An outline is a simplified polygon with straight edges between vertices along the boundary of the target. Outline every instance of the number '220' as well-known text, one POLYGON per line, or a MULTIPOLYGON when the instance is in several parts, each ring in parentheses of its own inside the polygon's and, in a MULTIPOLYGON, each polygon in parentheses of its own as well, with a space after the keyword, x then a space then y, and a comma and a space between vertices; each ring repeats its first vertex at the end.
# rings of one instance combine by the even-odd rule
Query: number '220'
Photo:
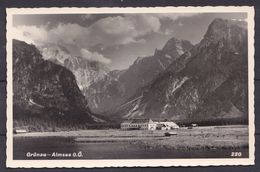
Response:
POLYGON ((231 157, 241 157, 242 156, 242 152, 231 152, 231 157))

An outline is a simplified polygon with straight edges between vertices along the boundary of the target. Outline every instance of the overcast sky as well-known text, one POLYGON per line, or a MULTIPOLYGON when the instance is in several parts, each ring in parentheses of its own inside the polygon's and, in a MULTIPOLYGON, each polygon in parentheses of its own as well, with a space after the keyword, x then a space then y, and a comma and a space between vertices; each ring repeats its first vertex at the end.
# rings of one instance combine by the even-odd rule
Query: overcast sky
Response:
POLYGON ((216 18, 231 19, 246 19, 246 13, 185 13, 172 13, 170 14, 84 14, 52 14, 44 15, 40 14, 34 15, 15 15, 13 22, 16 38, 38 46, 55 45, 66 48, 71 55, 76 56, 82 56, 92 60, 96 60, 108 65, 109 69, 123 69, 131 65, 138 56, 148 56, 153 54, 155 49, 161 49, 168 39, 175 37, 181 39, 188 40, 194 44, 198 43, 202 38, 212 20, 216 18))

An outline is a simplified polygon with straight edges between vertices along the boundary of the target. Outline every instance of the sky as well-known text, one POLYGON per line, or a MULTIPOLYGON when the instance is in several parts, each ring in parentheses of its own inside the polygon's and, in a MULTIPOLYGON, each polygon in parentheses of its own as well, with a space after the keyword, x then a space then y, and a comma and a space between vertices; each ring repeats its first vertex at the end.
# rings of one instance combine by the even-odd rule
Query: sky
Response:
POLYGON ((239 20, 246 20, 246 13, 173 13, 127 14, 44 14, 22 15, 14 15, 13 20, 14 38, 33 44, 37 46, 42 47, 55 45, 67 50, 65 51, 73 56, 81 56, 90 60, 97 61, 106 65, 112 70, 117 69, 126 69, 132 64, 137 57, 142 57, 149 56, 154 54, 155 49, 161 49, 170 38, 174 37, 189 41, 193 44, 198 44, 206 32, 208 25, 216 18, 239 20))

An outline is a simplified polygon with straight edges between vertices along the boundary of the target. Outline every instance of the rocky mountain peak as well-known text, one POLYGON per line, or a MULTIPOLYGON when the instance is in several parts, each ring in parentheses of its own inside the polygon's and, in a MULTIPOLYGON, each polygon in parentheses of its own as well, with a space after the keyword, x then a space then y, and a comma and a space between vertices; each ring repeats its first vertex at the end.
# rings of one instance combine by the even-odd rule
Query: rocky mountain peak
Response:
POLYGON ((216 18, 218 19, 214 19, 209 26, 207 31, 204 37, 209 38, 213 36, 220 38, 224 36, 228 31, 229 28, 230 30, 230 25, 228 21, 229 20, 223 20, 225 19, 216 18))
POLYGON ((87 87, 91 85, 93 83, 99 80, 104 78, 105 76, 109 71, 109 70, 105 65, 101 63, 96 61, 92 61, 80 56, 72 56, 67 50, 62 47, 55 45, 57 46, 53 46, 41 47, 41 52, 44 59, 51 61, 56 64, 62 65, 71 71, 72 71, 76 78, 78 86, 79 86, 80 90, 82 90, 87 87))
POLYGON ((88 100, 91 110, 97 113, 103 113, 112 110, 121 104, 135 94, 137 90, 153 81, 156 77, 166 70, 171 63, 179 59, 181 55, 190 50, 194 46, 188 41, 180 40, 176 38, 171 38, 165 45, 162 50, 156 49, 153 56, 138 57, 132 65, 130 65, 128 69, 121 72, 115 72, 114 75, 111 71, 108 76, 99 81, 92 84, 89 88, 85 89, 85 94, 89 98, 88 100))
MULTIPOLYGON (((166 71, 157 76, 153 81, 138 90, 135 95, 128 99, 123 105, 119 107, 116 114, 125 117, 137 117, 160 118, 162 117, 184 122, 190 121, 194 122, 206 122, 219 121, 219 123, 234 122, 241 123, 241 121, 246 121, 247 113, 247 47, 247 30, 236 22, 220 19, 215 19, 209 26, 207 32, 201 42, 190 51, 185 53, 172 62, 169 66, 166 71)), ((181 45, 174 37, 166 45, 164 51, 172 45, 181 45)))
POLYGON ((162 51, 171 56, 179 56, 183 54, 185 52, 190 50, 193 46, 189 41, 185 40, 180 40, 174 37, 167 41, 167 42, 163 48, 162 51))
POLYGON ((241 35, 246 34, 246 30, 245 27, 242 27, 242 24, 238 24, 242 22, 228 20, 217 18, 218 19, 214 19, 209 26, 207 31, 205 35, 204 34, 204 39, 201 41, 210 41, 213 43, 215 43, 219 41, 224 39, 230 42, 235 40, 240 39, 241 35))

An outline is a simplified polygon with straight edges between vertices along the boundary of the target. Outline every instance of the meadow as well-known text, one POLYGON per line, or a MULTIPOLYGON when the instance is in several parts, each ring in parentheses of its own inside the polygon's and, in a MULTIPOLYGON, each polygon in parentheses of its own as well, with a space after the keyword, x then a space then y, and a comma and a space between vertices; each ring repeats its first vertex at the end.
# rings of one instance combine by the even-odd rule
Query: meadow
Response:
POLYGON ((192 129, 187 129, 186 127, 173 130, 171 131, 177 132, 177 135, 168 137, 164 136, 165 131, 159 130, 152 131, 142 130, 122 130, 118 129, 98 130, 86 130, 72 131, 50 132, 40 132, 19 134, 15 134, 14 137, 68 137, 73 138, 74 141, 80 143, 95 143, 118 142, 126 142, 147 149, 159 149, 157 148, 172 149, 194 150, 203 149, 224 149, 248 149, 248 126, 244 125, 231 125, 229 126, 221 126, 199 127, 195 127, 192 129))

